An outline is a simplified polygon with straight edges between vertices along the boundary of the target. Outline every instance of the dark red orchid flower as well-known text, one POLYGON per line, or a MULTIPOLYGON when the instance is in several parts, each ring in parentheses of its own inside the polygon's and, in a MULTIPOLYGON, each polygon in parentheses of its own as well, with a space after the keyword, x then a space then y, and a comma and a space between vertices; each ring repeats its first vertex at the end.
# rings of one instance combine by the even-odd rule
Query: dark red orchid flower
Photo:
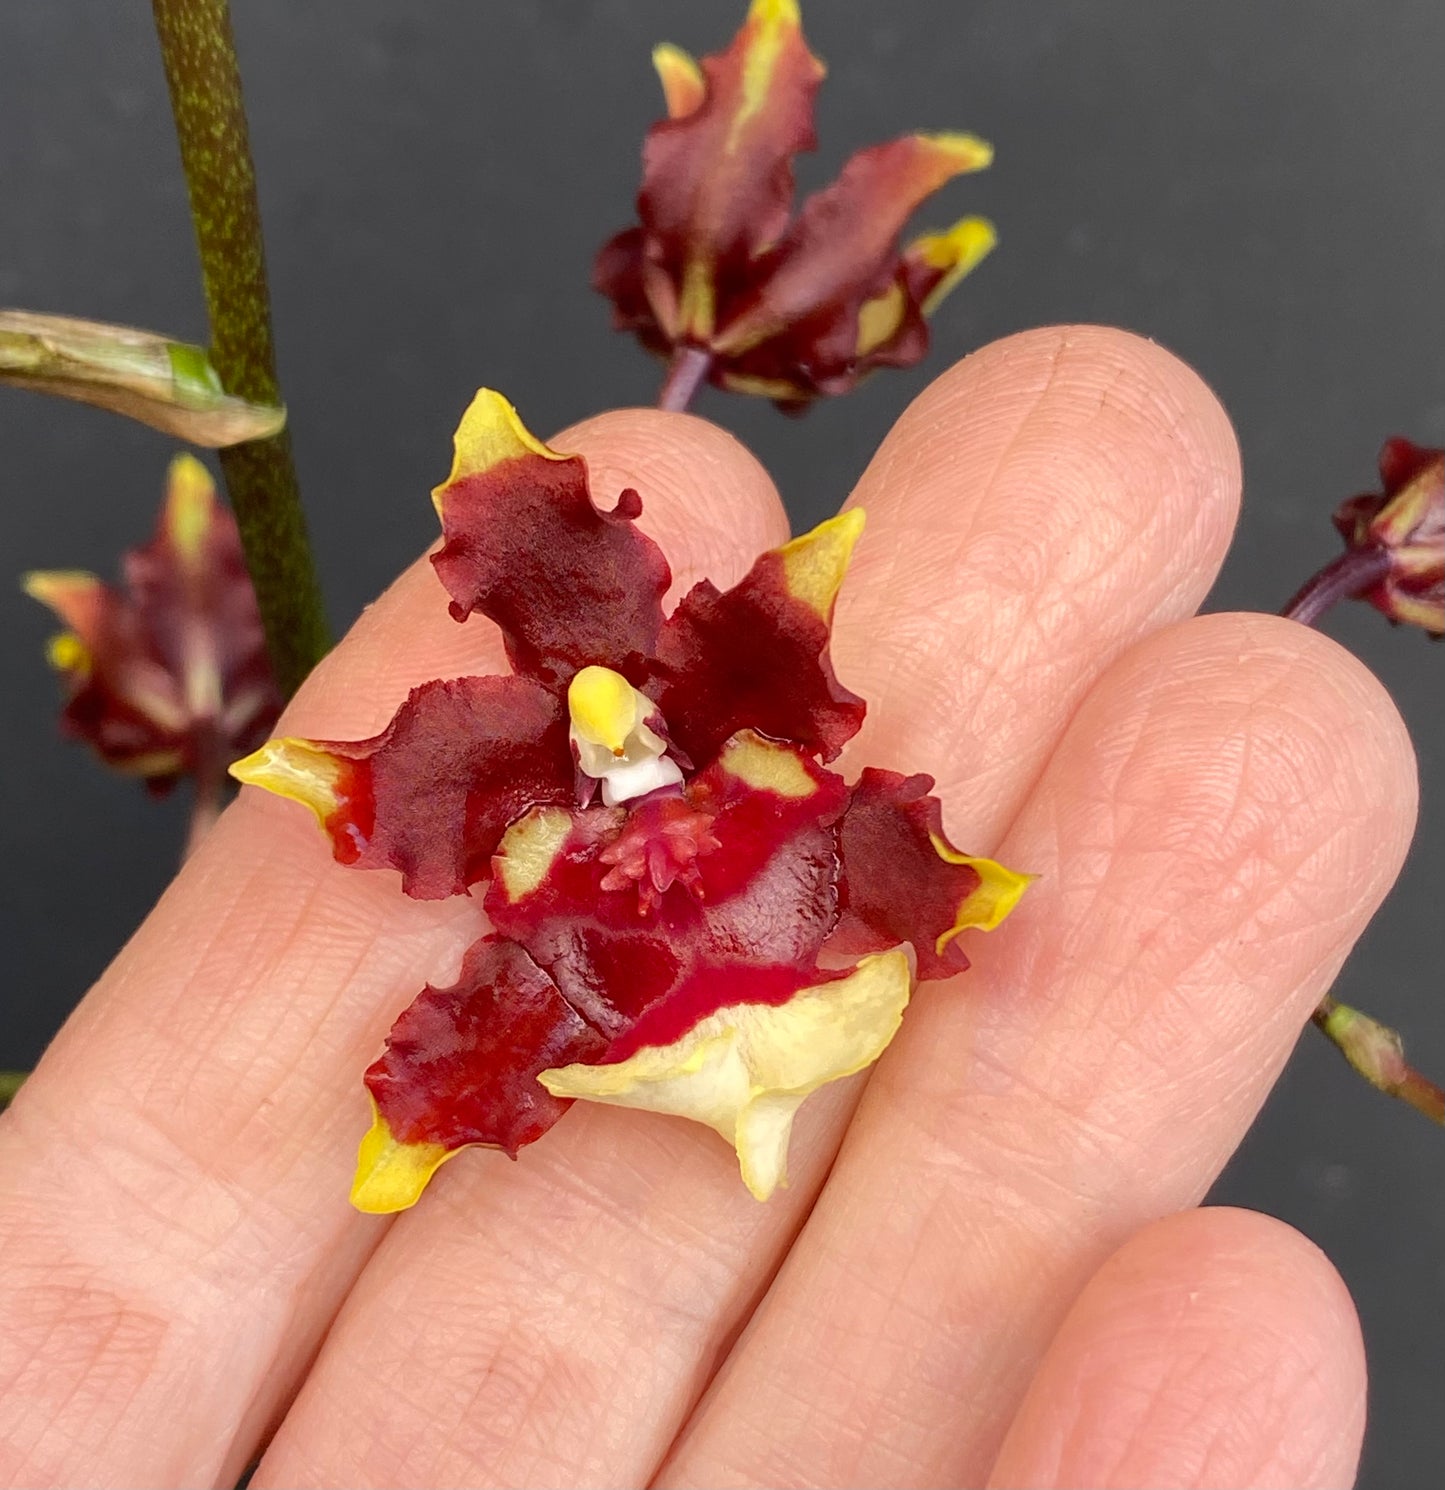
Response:
POLYGON ((992 147, 966 134, 914 134, 854 154, 834 183, 809 197, 792 220, 793 156, 816 147, 812 100, 825 71, 803 40, 797 0, 753 0, 746 22, 725 52, 698 61, 667 44, 653 52, 669 115, 647 132, 638 224, 610 239, 597 256, 593 285, 613 302, 616 328, 632 331, 648 349, 726 388, 770 397, 787 409, 800 409, 816 396, 846 392, 875 367, 913 365, 926 354, 929 338, 925 317, 990 250, 996 239, 991 223, 969 216, 945 232, 927 234, 900 250, 898 237, 915 209, 950 178, 989 165, 992 147))
POLYGON ((528 434, 504 398, 481 391, 459 426, 452 475, 434 494, 446 541, 432 559, 458 621, 478 612, 500 625, 514 673, 431 682, 415 689, 380 736, 357 742, 275 739, 232 769, 236 777, 310 806, 344 864, 399 870, 406 893, 428 899, 478 890, 492 929, 471 948, 452 987, 424 989, 393 1026, 384 1055, 366 1072, 375 1121, 362 1145, 353 1200, 362 1210, 391 1211, 413 1204, 440 1163, 470 1144, 515 1151, 543 1135, 575 1097, 681 1115, 709 1124, 735 1145, 748 1188, 763 1199, 783 1180, 792 1115, 812 1090, 875 1061, 898 1027, 913 982, 908 943, 920 978, 946 977, 966 967, 959 932, 996 925, 1018 900, 1029 878, 957 851, 946 839, 930 778, 867 769, 853 788, 827 766, 863 721, 864 702, 837 682, 828 659, 831 610, 864 516, 852 510, 758 559, 743 581, 724 592, 703 580, 665 617, 668 563, 636 525, 641 500, 626 490, 609 512, 593 505, 584 460, 554 452, 528 434))
POLYGON ((65 681, 69 697, 61 720, 67 733, 90 744, 108 765, 144 779, 152 791, 166 791, 184 774, 210 784, 223 783, 226 765, 264 739, 279 715, 282 702, 269 665, 261 622, 234 518, 218 501, 210 474, 194 457, 182 453, 171 462, 165 500, 153 540, 123 557, 124 591, 84 571, 34 571, 25 577, 25 590, 53 610, 68 628, 51 639, 48 657, 65 681))
POLYGON ((1379 459, 1382 492, 1357 495, 1339 506, 1333 520, 1351 553, 1377 557, 1380 573, 1368 587, 1357 593, 1393 621, 1417 626, 1438 637, 1445 633, 1445 450, 1421 447, 1397 436, 1384 444, 1379 459))

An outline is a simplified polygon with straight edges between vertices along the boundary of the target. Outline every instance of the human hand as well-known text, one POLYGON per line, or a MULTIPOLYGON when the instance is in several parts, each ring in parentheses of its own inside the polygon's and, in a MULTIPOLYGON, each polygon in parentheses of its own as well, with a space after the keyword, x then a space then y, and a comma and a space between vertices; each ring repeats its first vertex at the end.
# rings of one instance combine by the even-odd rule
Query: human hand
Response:
MULTIPOLYGON (((359 1075, 421 983, 447 981, 478 928, 474 903, 406 901, 391 877, 338 868, 303 813, 245 791, 70 1022, 0 1127, 0 1480, 7 1484, 228 1485, 271 1439, 255 1485, 640 1484, 1340 1485, 1351 1477, 1363 1422, 1363 1362, 1351 1305, 1328 1262, 1283 1225, 1243 1211, 1191 1211, 1251 1121, 1298 1032, 1398 869, 1413 821, 1413 761, 1403 728, 1382 688, 1343 651, 1304 627, 1258 615, 1192 618, 1229 541, 1239 478, 1225 415, 1194 376, 1161 351, 1123 334, 1078 328, 1031 333, 990 347, 937 380, 893 431, 854 493, 871 518, 838 604, 832 652, 840 679, 869 700, 869 723, 842 761, 936 773, 951 839, 1043 876, 1005 927, 968 945, 975 966, 962 982, 919 989, 899 1036, 872 1074, 815 1095, 796 1125, 789 1189, 757 1206, 717 1136, 685 1123, 584 1104, 517 1163, 480 1150, 443 1167, 420 1206, 391 1222, 355 1214, 345 1196, 366 1106, 359 1075)), ((588 421, 556 442, 590 457, 599 495, 633 484, 682 589, 702 575, 730 584, 787 526, 767 476, 729 436, 685 416, 626 411, 588 421)), ((448 620, 429 566, 416 565, 366 614, 292 705, 282 731, 342 738, 373 734, 416 682, 503 667, 495 630, 448 620)))

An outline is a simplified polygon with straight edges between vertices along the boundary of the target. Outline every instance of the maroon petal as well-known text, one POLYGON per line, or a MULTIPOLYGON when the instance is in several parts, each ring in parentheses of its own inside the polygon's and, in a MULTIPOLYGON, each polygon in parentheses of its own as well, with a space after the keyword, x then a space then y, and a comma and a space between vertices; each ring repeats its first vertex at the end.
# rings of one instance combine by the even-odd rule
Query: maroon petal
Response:
POLYGON ((807 327, 810 359, 823 367, 844 367, 857 355, 860 311, 863 304, 882 293, 901 270, 898 238, 908 218, 923 200, 956 174, 988 165, 991 149, 973 136, 918 134, 856 152, 835 182, 810 197, 785 235, 754 268, 747 290, 737 301, 719 306, 719 329, 712 345, 718 354, 728 359, 783 331, 796 340, 807 327))
POLYGON ((380 736, 352 743, 277 738, 231 769, 239 779, 310 805, 331 838, 336 859, 363 868, 391 867, 402 872, 404 892, 418 899, 434 899, 460 893, 489 874, 491 857, 507 825, 537 804, 574 802, 576 787, 565 712, 558 698, 534 680, 512 677, 477 677, 432 682, 415 689, 380 736))
POLYGON ((834 943, 837 950, 858 953, 876 951, 907 941, 915 947, 919 979, 946 978, 969 967, 968 960, 956 938, 966 927, 992 928, 1012 909, 1032 878, 1006 870, 993 861, 966 856, 952 846, 943 833, 941 802, 930 794, 934 778, 924 774, 907 777, 895 772, 865 768, 837 831, 840 866, 840 920, 834 943))
POLYGON ((655 697, 672 736, 695 763, 712 760, 725 740, 744 728, 794 743, 831 761, 862 724, 865 703, 837 682, 828 654, 832 605, 864 518, 856 509, 831 520, 779 550, 763 554, 740 583, 724 593, 705 580, 689 592, 661 630, 649 693, 655 697))
POLYGON ((706 340, 712 333, 719 288, 746 276, 751 259, 778 238, 787 222, 793 191, 792 157, 815 146, 812 101, 824 69, 806 47, 794 0, 754 0, 744 25, 725 52, 701 60, 706 91, 696 106, 651 128, 644 149, 644 180, 637 204, 658 273, 673 288, 663 329, 672 340, 706 340))
POLYGON ((481 390, 457 430, 454 466, 448 481, 434 492, 446 542, 431 562, 452 598, 451 613, 459 620, 478 612, 501 626, 515 668, 556 688, 582 666, 595 663, 627 672, 630 659, 651 654, 662 621, 661 598, 671 579, 662 551, 634 525, 642 505, 635 491, 623 491, 613 512, 600 512, 591 501, 585 461, 552 451, 524 429, 513 408, 497 393, 481 390))
POLYGON ((551 980, 517 944, 489 936, 469 948, 456 983, 446 989, 427 986, 394 1023, 383 1056, 368 1069, 364 1079, 376 1107, 375 1127, 364 1141, 353 1199, 363 1210, 392 1211, 413 1203, 441 1161, 465 1146, 479 1144, 502 1149, 511 1156, 544 1134, 571 1103, 551 1096, 536 1079, 540 1072, 562 1063, 596 1060, 608 1043, 567 1004, 551 980))

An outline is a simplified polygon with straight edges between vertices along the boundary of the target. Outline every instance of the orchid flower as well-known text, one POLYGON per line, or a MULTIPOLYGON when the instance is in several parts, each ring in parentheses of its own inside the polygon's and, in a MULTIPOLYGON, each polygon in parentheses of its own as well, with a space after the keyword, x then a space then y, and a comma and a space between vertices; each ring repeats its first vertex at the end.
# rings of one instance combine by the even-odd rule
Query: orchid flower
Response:
POLYGON ((970 133, 913 134, 855 153, 835 182, 810 196, 793 218, 793 156, 816 147, 812 102, 825 70, 804 41, 797 0, 754 0, 744 25, 725 52, 696 61, 676 46, 660 45, 653 54, 668 112, 647 134, 637 224, 609 239, 597 256, 592 283, 613 303, 615 327, 633 332, 646 348, 674 362, 677 406, 683 406, 702 377, 726 389, 765 396, 795 411, 815 397, 847 392, 875 367, 909 367, 925 356, 930 338, 925 317, 991 251, 997 237, 989 221, 972 215, 899 248, 898 238, 912 213, 951 178, 989 166, 993 148, 970 133))
POLYGON ((942 979, 967 967, 960 933, 999 924, 1029 880, 948 842, 930 777, 867 769, 851 787, 829 766, 864 719, 864 702, 837 681, 827 655, 833 605, 865 517, 850 510, 762 557, 729 591, 701 581, 665 616, 670 567, 637 523, 641 499, 629 489, 606 511, 593 504, 585 462, 539 443, 500 395, 482 390, 461 421, 450 478, 433 493, 445 538, 432 560, 458 621, 480 613, 501 627, 513 673, 429 682, 414 690, 380 736, 355 742, 278 738, 232 768, 236 777, 309 806, 343 864, 400 872, 404 892, 421 899, 476 893, 490 923, 449 988, 426 987, 394 1024, 383 1056, 365 1073, 375 1120, 362 1144, 353 1200, 364 1211, 393 1211, 413 1204, 439 1165, 470 1144, 516 1151, 542 1136, 576 1098, 684 1116, 711 1126, 735 1146, 747 1187, 763 1200, 785 1179, 788 1136, 798 1105, 818 1087, 869 1066, 896 1033, 916 977, 942 979))

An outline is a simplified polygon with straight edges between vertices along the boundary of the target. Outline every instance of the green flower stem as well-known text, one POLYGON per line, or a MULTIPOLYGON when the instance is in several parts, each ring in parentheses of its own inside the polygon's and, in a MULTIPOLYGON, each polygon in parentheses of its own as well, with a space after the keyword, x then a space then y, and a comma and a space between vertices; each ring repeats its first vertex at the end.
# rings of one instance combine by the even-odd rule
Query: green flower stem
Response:
MULTIPOLYGON (((210 359, 227 393, 257 404, 281 404, 275 364, 259 209, 228 0, 151 0, 164 63, 201 262, 211 331, 210 359)), ((228 493, 236 515, 278 683, 288 697, 330 646, 321 593, 308 539, 288 434, 225 449, 220 456, 228 493)))
POLYGON ((13 1071, 0 1071, 0 1111, 8 1106, 28 1076, 29 1072, 13 1071))

